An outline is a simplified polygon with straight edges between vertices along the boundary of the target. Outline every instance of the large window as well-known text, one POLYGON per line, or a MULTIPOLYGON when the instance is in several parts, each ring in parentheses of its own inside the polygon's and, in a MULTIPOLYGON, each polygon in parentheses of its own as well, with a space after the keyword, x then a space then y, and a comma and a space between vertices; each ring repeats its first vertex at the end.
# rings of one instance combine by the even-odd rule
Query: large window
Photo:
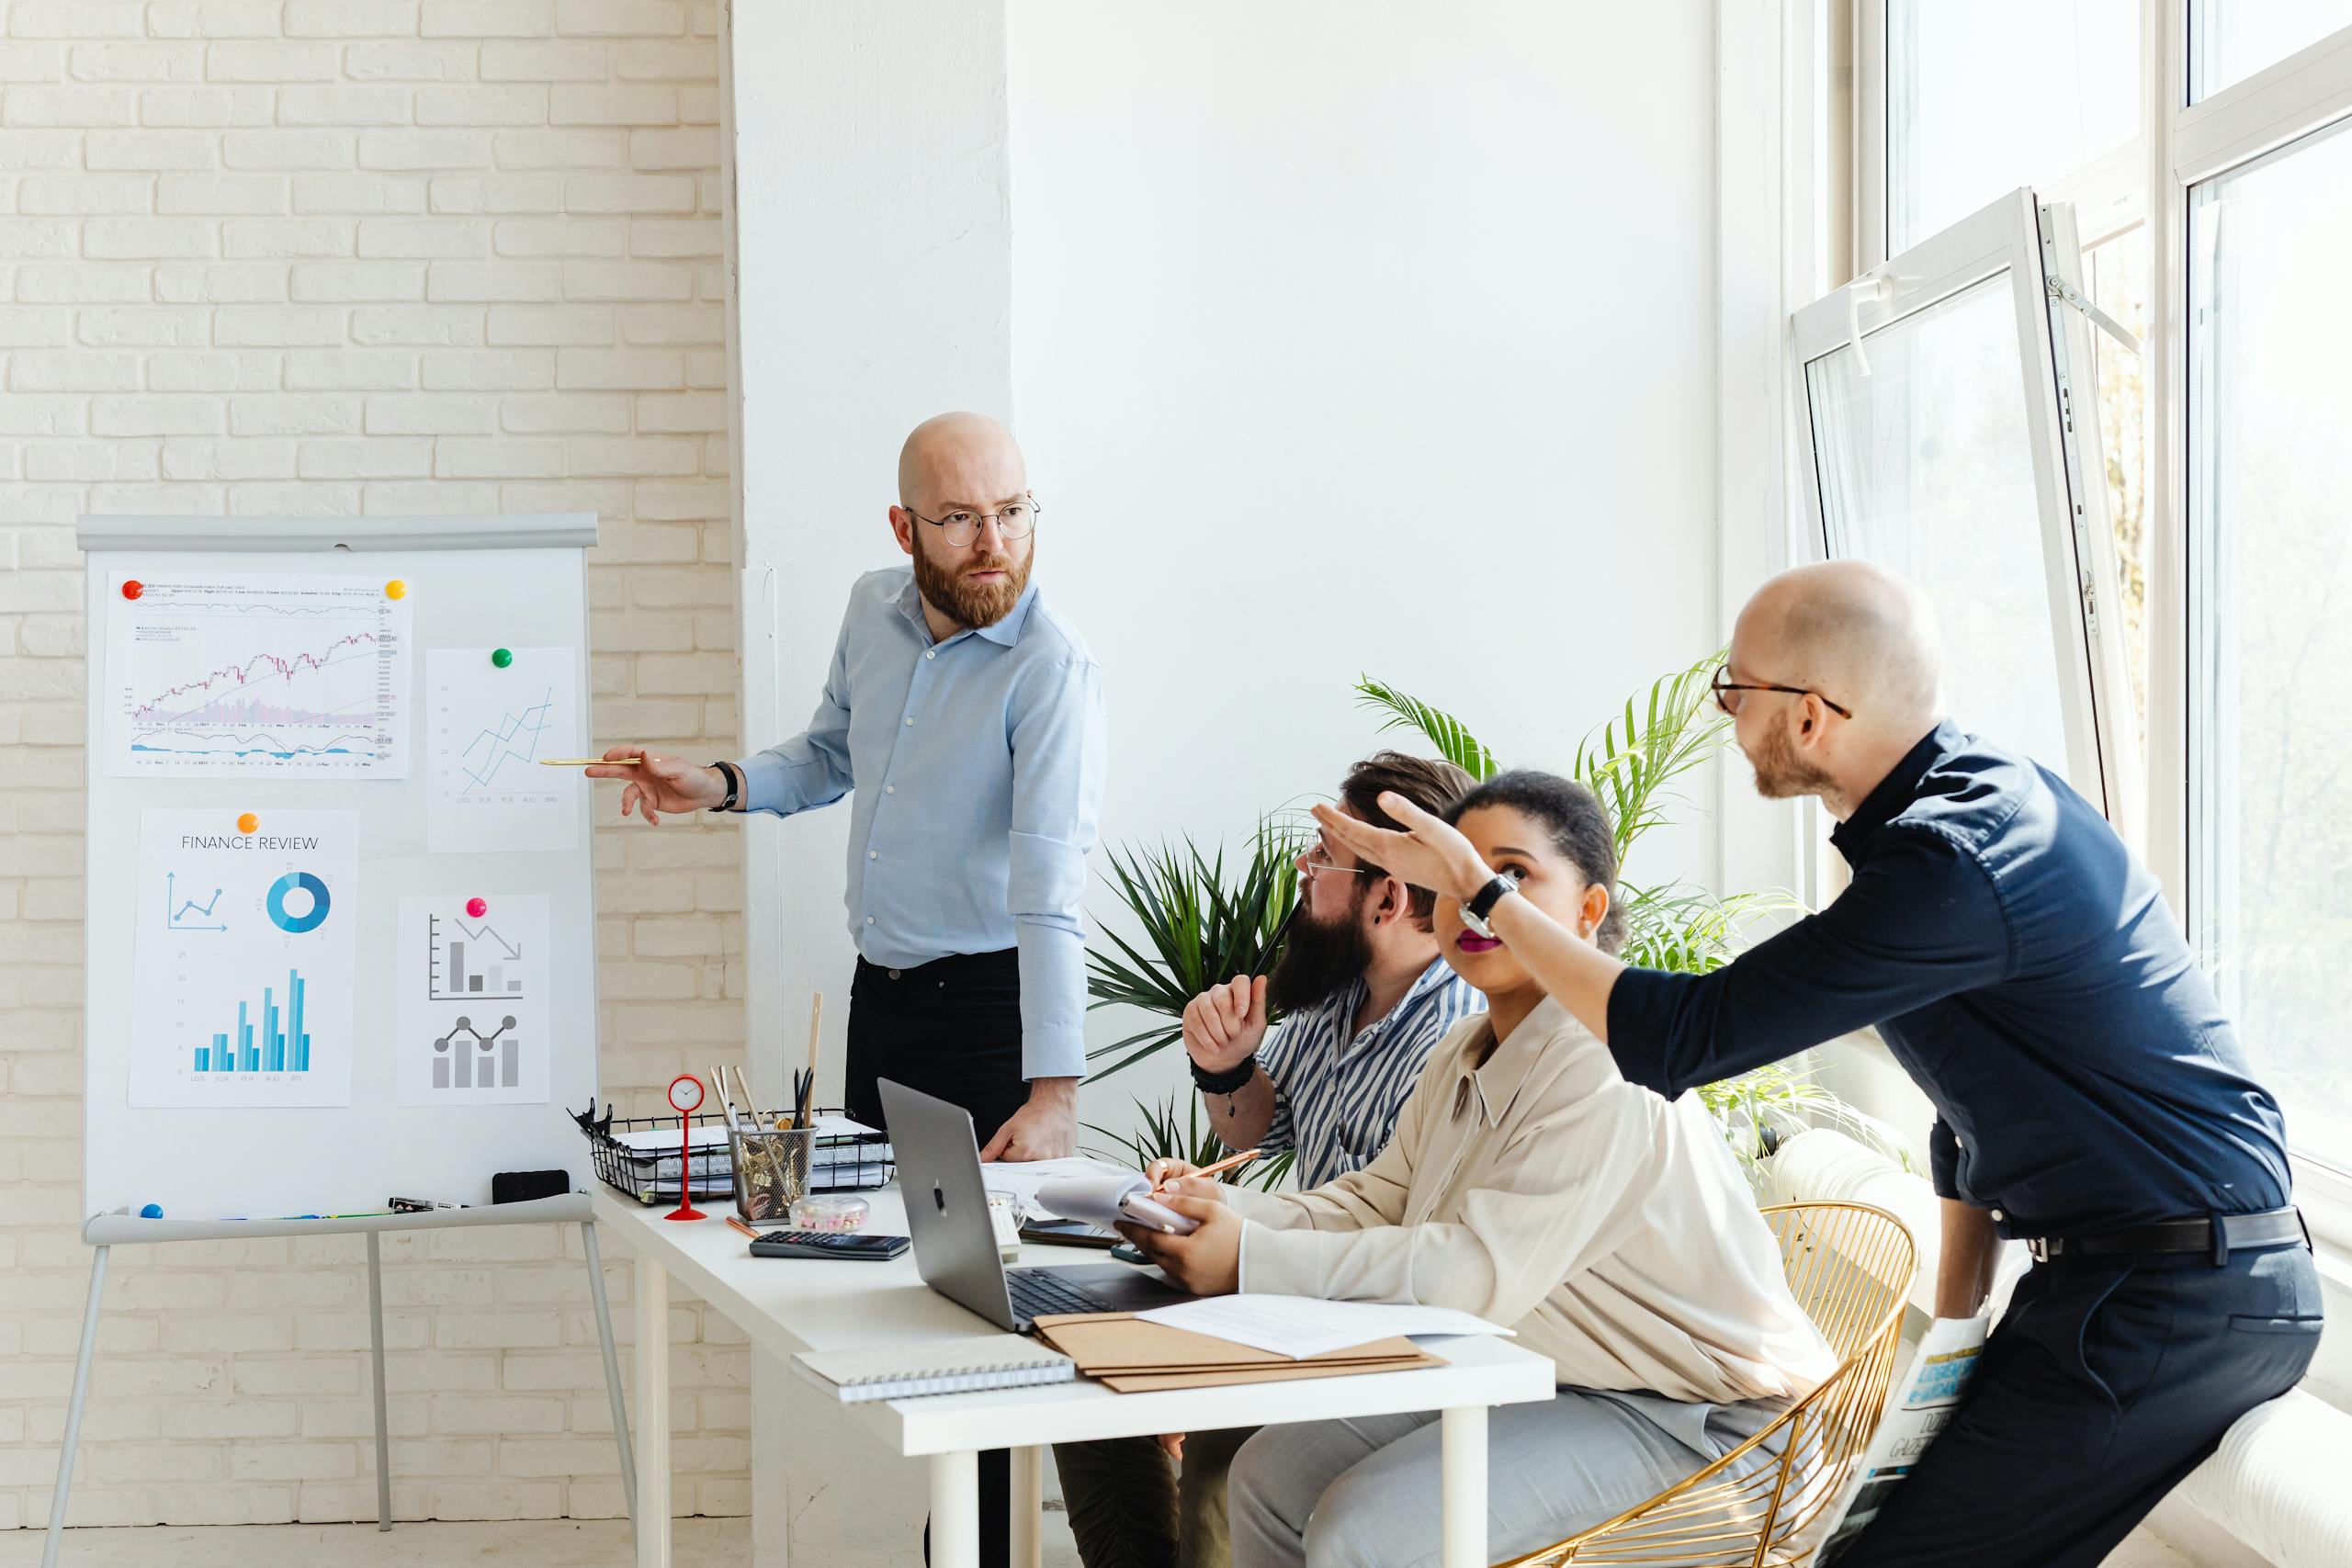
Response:
MULTIPOLYGON (((2352 852, 2352 318, 2335 303, 2352 244, 2352 0, 1863 0, 1856 30, 1855 257, 1861 290, 1840 305, 1857 322, 2005 191, 2031 186, 2054 278, 2075 263, 2061 231, 2078 228, 2080 295, 2145 344, 2137 354, 2071 317, 2045 341, 2058 372, 2074 474, 2060 496, 2044 464, 2029 493, 2013 457, 2043 413, 2044 391, 2025 376, 2007 412, 1995 408, 1994 289, 1954 290, 1901 329, 1860 333, 1874 376, 1804 334, 1831 319, 1828 300, 1796 318, 1824 538, 1915 572, 1944 605, 1952 664, 1989 660, 2015 687, 2001 713, 2012 745, 2065 753, 2079 788, 2082 756, 2128 750, 2132 787, 2109 792, 2109 811, 2129 828, 2144 776, 2144 848, 2262 1076, 2284 1101, 2308 1199, 2335 1206, 2337 1237, 2352 1238, 2352 1055, 2340 1039, 2352 906, 2338 891, 2352 852), (2060 532, 2075 535, 2076 580, 2030 593, 2031 545, 2061 565, 2060 532), (2048 632, 2030 662, 1990 647, 1987 630, 2041 620, 2048 632), (2079 623, 2093 703, 2075 701, 2069 621, 2079 623), (2141 98, 2153 64, 2154 125, 2144 124, 2141 98)), ((2030 361, 2036 344, 2022 316, 2008 345, 2030 361)))
POLYGON ((2299 1145, 2352 1155, 2352 1050, 2346 1045, 2344 955, 2352 938, 2352 709, 2343 695, 2352 660, 2352 320, 2331 303, 2352 254, 2352 130, 2341 123, 2196 188, 2191 203, 2188 347, 2191 684, 2191 908, 2221 994, 2297 1114, 2299 1145))

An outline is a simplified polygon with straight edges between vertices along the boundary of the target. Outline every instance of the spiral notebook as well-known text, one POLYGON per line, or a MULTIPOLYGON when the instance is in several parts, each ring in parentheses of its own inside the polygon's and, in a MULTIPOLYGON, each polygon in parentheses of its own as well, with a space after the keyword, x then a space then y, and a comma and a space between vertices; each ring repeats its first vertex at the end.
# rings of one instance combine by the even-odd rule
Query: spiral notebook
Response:
POLYGON ((848 1351, 799 1353, 793 1359, 801 1375, 846 1404, 984 1391, 1072 1381, 1078 1369, 1071 1358, 1022 1336, 1003 1335, 848 1351))

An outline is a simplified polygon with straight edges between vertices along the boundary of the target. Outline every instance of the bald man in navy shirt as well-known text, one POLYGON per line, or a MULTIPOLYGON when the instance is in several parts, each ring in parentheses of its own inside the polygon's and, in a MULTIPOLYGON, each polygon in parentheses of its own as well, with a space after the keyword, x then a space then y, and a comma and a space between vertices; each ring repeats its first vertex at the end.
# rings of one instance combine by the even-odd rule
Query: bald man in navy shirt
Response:
POLYGON ((1831 838, 1854 876, 1837 900, 1707 976, 1635 970, 1573 938, 1505 887, 1452 828, 1383 799, 1409 837, 1317 809, 1327 833, 1352 852, 1472 906, 1568 1010, 1606 1039, 1625 1077, 1671 1096, 1871 1025, 1936 1106, 1929 1156, 1943 1218, 1937 1314, 1973 1316, 1988 1298, 1998 1237, 2026 1239, 2035 1259, 1991 1337, 1962 1405, 1838 1568, 2096 1565, 2249 1409, 2292 1388, 2312 1359, 2322 1328, 2319 1282, 2290 1189, 2279 1106, 2257 1080, 2154 881, 2096 810, 2046 768, 1962 730, 1942 713, 1934 617, 1914 587, 1859 561, 1803 567, 1767 582, 1742 613, 1716 694, 1767 796, 1816 795, 1838 823, 1831 838))

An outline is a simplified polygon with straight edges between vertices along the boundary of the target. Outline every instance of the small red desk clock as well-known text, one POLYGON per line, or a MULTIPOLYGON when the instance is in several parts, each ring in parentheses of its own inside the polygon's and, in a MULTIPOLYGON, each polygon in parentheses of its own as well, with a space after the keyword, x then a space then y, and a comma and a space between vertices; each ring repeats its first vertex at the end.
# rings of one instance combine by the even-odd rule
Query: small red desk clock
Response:
POLYGON ((691 1117, 704 1103, 705 1090, 701 1081, 690 1074, 680 1074, 668 1087, 667 1096, 670 1105, 681 1113, 682 1153, 681 1168, 681 1201, 677 1209, 664 1216, 669 1221, 694 1221, 708 1217, 691 1205, 691 1117))

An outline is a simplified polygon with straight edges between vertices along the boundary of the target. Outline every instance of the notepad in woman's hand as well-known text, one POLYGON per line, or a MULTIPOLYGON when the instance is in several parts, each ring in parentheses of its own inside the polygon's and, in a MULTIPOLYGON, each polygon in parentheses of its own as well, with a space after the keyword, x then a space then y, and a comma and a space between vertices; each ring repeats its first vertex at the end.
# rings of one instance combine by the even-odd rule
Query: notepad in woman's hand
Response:
POLYGON ((1152 1184, 1140 1174, 1126 1172, 1116 1175, 1067 1179, 1045 1182, 1037 1189, 1036 1203, 1057 1215, 1109 1229, 1125 1221, 1174 1235, 1188 1235, 1198 1228, 1198 1222, 1166 1207, 1152 1196, 1152 1184))
POLYGON ((1027 1337, 1009 1334, 849 1351, 803 1352, 793 1358, 802 1376, 846 1404, 990 1390, 1071 1381, 1077 1373, 1072 1359, 1027 1337))

